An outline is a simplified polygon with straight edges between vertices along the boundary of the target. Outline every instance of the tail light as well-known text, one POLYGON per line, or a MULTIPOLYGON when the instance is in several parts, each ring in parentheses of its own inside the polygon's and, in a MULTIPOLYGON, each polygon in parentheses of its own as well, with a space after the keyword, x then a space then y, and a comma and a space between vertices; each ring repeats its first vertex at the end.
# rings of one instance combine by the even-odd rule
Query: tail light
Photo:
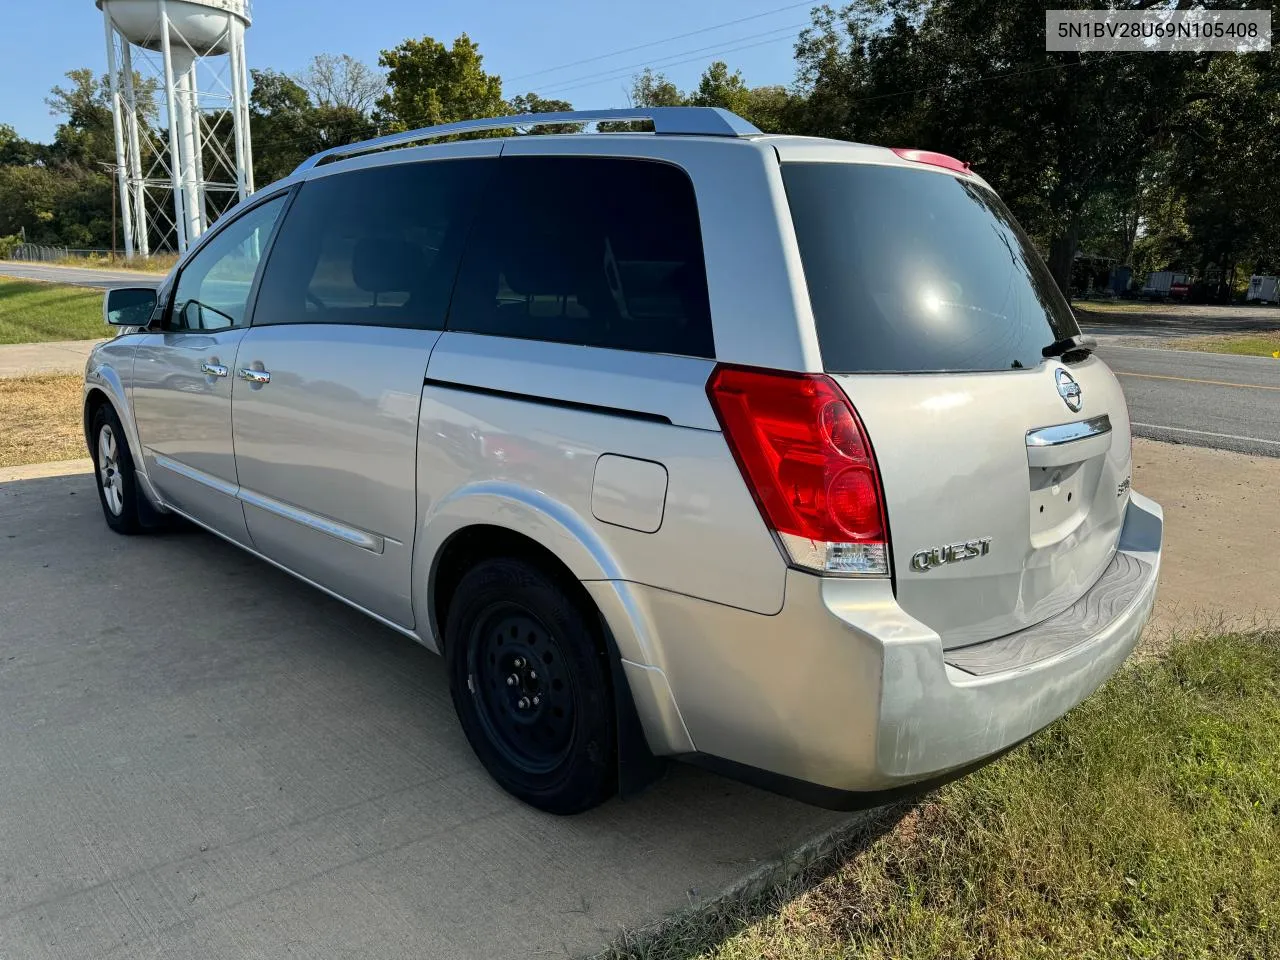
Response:
POLYGON ((947 155, 933 151, 904 148, 891 148, 893 152, 903 159, 910 161, 932 165, 962 173, 971 173, 970 164, 947 155))
POLYGON ((888 576, 888 539, 880 477, 874 455, 857 412, 835 382, 823 375, 789 373, 719 365, 706 388, 727 442, 767 524, 776 532, 794 565, 823 573, 871 576, 888 576))

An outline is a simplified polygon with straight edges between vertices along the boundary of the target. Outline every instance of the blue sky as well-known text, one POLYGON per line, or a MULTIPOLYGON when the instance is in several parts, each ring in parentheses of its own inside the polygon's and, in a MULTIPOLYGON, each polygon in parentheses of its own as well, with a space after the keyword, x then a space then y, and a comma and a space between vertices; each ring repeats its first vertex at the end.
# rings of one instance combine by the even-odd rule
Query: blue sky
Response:
MULTIPOLYGON (((794 79, 793 42, 811 6, 782 0, 647 0, 633 5, 603 0, 475 0, 435 3, 425 0, 253 0, 254 23, 245 39, 250 66, 297 72, 318 52, 347 53, 374 65, 380 50, 425 33, 446 42, 465 31, 478 42, 488 71, 502 74, 507 96, 532 90, 549 97, 568 99, 579 107, 623 106, 630 75, 652 63, 684 88, 693 86, 708 62, 719 57, 741 70, 750 85, 789 83, 794 79), (547 70, 709 27, 717 28, 561 69, 547 70), (723 28, 718 25, 743 18, 752 18, 723 28)), ((50 87, 61 82, 66 71, 83 65, 105 72, 103 18, 91 0, 0 0, 5 8, 0 25, 0 121, 14 126, 22 137, 50 140, 57 122, 43 102, 50 87)))

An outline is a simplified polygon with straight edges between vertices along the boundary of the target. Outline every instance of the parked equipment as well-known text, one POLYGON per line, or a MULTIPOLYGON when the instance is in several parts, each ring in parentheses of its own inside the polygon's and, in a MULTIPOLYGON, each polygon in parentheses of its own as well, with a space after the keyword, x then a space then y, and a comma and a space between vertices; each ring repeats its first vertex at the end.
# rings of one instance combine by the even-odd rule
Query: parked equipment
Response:
POLYGON ((1280 277, 1274 276, 1253 275, 1250 279, 1246 300, 1248 302, 1280 303, 1280 277))

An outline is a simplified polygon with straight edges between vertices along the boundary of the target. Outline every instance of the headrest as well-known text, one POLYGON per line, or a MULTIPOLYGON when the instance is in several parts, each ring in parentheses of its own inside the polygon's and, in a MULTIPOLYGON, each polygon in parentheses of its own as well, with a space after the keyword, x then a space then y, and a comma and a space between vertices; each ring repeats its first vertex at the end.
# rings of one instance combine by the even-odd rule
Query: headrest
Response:
POLYGON ((427 268, 426 261, 420 246, 401 239, 378 237, 366 237, 358 241, 354 250, 352 270, 354 282, 362 290, 373 293, 414 290, 423 282, 427 268))

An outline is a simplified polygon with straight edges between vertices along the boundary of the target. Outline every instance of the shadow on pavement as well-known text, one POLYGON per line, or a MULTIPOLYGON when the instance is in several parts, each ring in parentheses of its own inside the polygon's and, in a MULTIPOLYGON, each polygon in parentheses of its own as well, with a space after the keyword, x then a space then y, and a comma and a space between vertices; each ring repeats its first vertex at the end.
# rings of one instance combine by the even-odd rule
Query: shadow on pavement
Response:
POLYGON ((417 645, 212 536, 192 529, 129 539, 106 530, 90 475, 0 483, 0 903, 0 956, 124 958, 163 955, 240 959, 249 956, 516 957, 589 953, 671 911, 707 903, 744 877, 786 862, 805 841, 850 822, 850 816, 816 810, 680 765, 643 796, 572 818, 552 818, 517 803, 493 785, 470 751, 455 721, 442 661, 417 645))

